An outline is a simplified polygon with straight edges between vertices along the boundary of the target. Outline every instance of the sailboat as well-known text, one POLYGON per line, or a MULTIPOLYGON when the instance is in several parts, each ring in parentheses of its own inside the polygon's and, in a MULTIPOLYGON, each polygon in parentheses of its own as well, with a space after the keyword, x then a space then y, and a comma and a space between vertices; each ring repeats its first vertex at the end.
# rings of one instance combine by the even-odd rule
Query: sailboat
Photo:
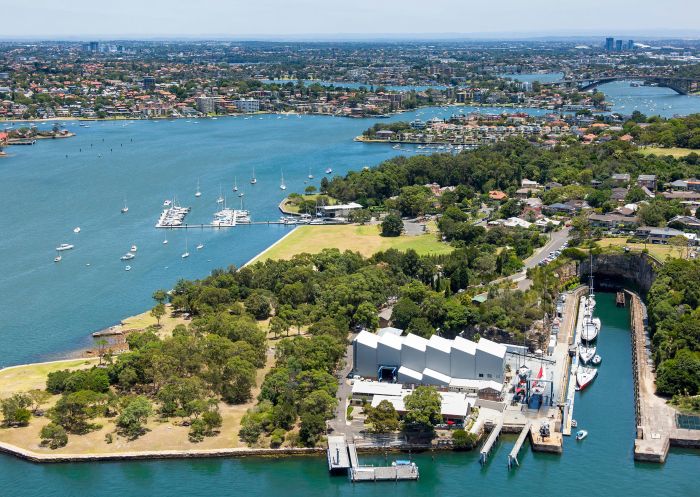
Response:
POLYGON ((195 195, 197 198, 201 197, 201 195, 199 179, 197 181, 197 187, 195 195))
POLYGON ((582 390, 585 388, 596 378, 598 370, 594 368, 590 368, 582 366, 579 366, 576 373, 577 390, 582 390))
POLYGON ((589 343, 596 340, 601 328, 601 322, 599 318, 593 318, 593 311, 595 307, 594 288, 592 270, 592 255, 591 253, 590 265, 589 288, 589 292, 587 296, 583 298, 584 306, 584 320, 581 335, 582 341, 589 343))
POLYGON ((313 179, 314 177, 312 173, 311 175, 311 170, 309 166, 309 168, 308 179, 313 179))
POLYGON ((122 215, 123 214, 127 213, 129 209, 127 205, 126 198, 124 200, 124 206, 121 210, 122 215))
POLYGON ((235 192, 238 191, 237 181, 237 177, 234 177, 234 185, 232 190, 235 192))
POLYGON ((165 235, 164 239, 162 243, 165 245, 166 244, 168 244, 167 234, 167 230, 165 233, 165 235))
POLYGON ((252 177, 250 181, 251 184, 256 184, 257 182, 257 180, 255 176, 255 170, 253 166, 253 172, 252 177))
POLYGON ((280 189, 282 190, 286 190, 287 187, 286 186, 284 179, 283 173, 281 173, 281 178, 280 189))
POLYGON ((221 184, 220 186, 220 194, 216 201, 218 205, 219 204, 221 204, 225 201, 224 200, 222 193, 221 184))
POLYGON ((181 258, 185 259, 185 258, 189 257, 190 254, 189 254, 187 246, 187 237, 186 239, 186 246, 185 251, 181 256, 181 258))
POLYGON ((583 364, 587 364, 592 361, 596 354, 596 346, 586 346, 582 344, 579 347, 579 356, 583 364))
POLYGON ((204 244, 203 243, 199 243, 196 247, 197 250, 200 250, 204 248, 204 244))

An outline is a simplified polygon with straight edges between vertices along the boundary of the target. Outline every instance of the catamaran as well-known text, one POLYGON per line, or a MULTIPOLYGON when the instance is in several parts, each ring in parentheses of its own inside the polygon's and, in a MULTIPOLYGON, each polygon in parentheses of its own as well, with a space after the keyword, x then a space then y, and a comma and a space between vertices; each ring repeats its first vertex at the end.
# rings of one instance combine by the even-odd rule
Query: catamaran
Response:
POLYGON ((576 373, 577 390, 582 390, 586 388, 596 378, 598 370, 594 368, 579 366, 576 373))
POLYGON ((282 190, 286 190, 287 187, 286 186, 284 179, 283 173, 281 173, 281 180, 280 189, 282 190))

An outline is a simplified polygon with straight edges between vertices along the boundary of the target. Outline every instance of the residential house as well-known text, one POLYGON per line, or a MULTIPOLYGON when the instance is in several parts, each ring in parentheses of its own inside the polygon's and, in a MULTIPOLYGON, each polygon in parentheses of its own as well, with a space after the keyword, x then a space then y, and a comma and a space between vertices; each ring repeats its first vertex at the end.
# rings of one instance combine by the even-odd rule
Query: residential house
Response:
POLYGON ((591 225, 595 227, 600 227, 608 229, 618 229, 631 230, 636 229, 639 223, 639 218, 636 216, 625 216, 613 213, 609 213, 607 214, 591 214, 588 218, 591 225))
POLYGON ((626 173, 616 173, 611 176, 611 179, 614 185, 619 186, 626 186, 629 184, 630 180, 630 174, 626 173))
POLYGON ((488 192, 489 199, 499 201, 504 200, 508 198, 507 194, 499 190, 493 190, 488 192))
POLYGON ((639 228, 635 231, 635 236, 639 238, 645 239, 649 242, 655 244, 666 244, 672 238, 678 236, 684 236, 693 243, 696 241, 696 234, 687 234, 682 231, 668 227, 661 228, 644 226, 639 228))
POLYGON ((675 217, 668 221, 668 226, 673 228, 685 230, 700 231, 700 219, 690 216, 682 216, 680 215, 675 217))
POLYGON ((656 190, 657 183, 657 179, 656 175, 648 174, 640 174, 637 179, 637 184, 641 187, 645 187, 652 191, 656 190))

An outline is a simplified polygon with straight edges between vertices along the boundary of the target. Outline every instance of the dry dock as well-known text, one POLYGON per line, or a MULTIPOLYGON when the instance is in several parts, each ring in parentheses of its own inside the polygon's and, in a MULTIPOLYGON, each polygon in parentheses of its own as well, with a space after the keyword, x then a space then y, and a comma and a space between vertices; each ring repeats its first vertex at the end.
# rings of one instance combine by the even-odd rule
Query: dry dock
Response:
POLYGON ((700 448, 700 430, 681 429, 676 426, 676 410, 667 404, 666 400, 656 395, 655 390, 655 375, 653 369, 653 361, 646 345, 645 315, 646 311, 641 299, 635 294, 629 292, 630 298, 632 345, 633 367, 633 375, 635 394, 635 410, 637 422, 637 435, 634 445, 634 456, 635 460, 661 463, 665 462, 670 446, 689 447, 700 448))

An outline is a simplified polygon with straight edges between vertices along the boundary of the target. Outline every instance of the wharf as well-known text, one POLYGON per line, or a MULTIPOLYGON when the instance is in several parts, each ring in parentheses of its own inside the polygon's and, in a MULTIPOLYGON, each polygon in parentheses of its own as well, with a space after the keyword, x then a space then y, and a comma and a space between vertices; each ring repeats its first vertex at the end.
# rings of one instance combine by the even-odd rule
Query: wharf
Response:
POLYGON ((556 432, 550 424, 550 434, 547 438, 542 437, 539 430, 539 426, 531 425, 530 430, 530 437, 533 451, 561 454, 563 451, 563 440, 562 433, 556 432))
POLYGON ((328 445, 327 452, 328 467, 331 474, 347 474, 351 482, 369 482, 386 481, 417 480, 419 476, 418 468, 415 463, 406 461, 388 466, 366 466, 360 465, 355 444, 347 442, 344 435, 338 436, 329 436, 327 441, 328 445))
POLYGON ((581 300, 581 296, 587 291, 587 287, 583 287, 575 292, 570 298, 577 307, 576 313, 571 312, 571 316, 578 316, 570 325, 573 331, 569 344, 574 347, 574 356, 569 358, 570 364, 568 371, 568 385, 566 389, 562 391, 562 395, 566 395, 564 406, 564 414, 562 422, 562 435, 571 436, 576 387, 576 373, 578 366, 579 359, 578 352, 578 347, 583 320, 584 307, 581 300))
POLYGON ((300 225, 300 223, 292 223, 280 221, 253 221, 251 222, 238 222, 234 225, 228 226, 224 225, 203 223, 197 224, 185 224, 173 226, 160 225, 156 224, 155 228, 172 229, 193 229, 216 228, 216 229, 223 228, 231 228, 252 225, 283 225, 293 227, 300 225))
POLYGON ((678 428, 676 420, 677 411, 655 392, 655 377, 650 349, 646 345, 647 336, 645 326, 646 310, 640 297, 629 291, 630 300, 633 370, 635 409, 637 424, 637 436, 634 443, 634 460, 661 463, 665 462, 670 446, 693 448, 700 448, 700 430, 678 428))

